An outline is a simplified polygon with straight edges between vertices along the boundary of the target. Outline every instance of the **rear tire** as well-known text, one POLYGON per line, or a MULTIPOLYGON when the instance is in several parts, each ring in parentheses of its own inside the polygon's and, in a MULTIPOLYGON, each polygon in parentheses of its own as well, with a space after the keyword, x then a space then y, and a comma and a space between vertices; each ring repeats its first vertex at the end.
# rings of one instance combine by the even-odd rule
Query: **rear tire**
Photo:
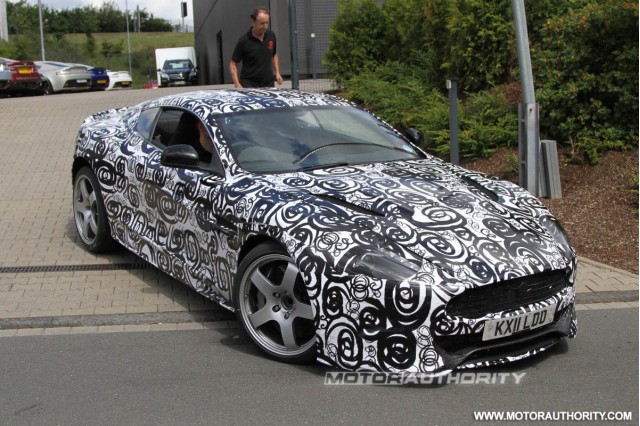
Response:
POLYGON ((41 95, 50 95, 54 93, 50 82, 48 80, 44 80, 41 84, 40 91, 41 95))
POLYGON ((96 253, 108 251, 114 247, 114 241, 111 236, 111 232, 107 217, 103 199, 98 182, 93 172, 89 167, 85 166, 79 170, 75 177, 73 187, 73 211, 76 228, 80 241, 87 251, 96 253))
POLYGON ((234 286, 234 298, 237 316, 249 336, 262 352, 271 358, 288 363, 307 363, 313 361, 316 357, 315 330, 313 313, 306 289, 296 265, 282 247, 274 242, 268 242, 254 248, 240 263, 234 286))

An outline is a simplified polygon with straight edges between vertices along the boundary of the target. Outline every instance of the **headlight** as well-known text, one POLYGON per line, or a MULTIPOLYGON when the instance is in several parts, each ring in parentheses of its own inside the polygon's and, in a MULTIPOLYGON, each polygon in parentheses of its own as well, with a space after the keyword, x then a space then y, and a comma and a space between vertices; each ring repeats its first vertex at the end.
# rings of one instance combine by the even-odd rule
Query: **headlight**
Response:
POLYGON ((355 274, 362 274, 376 278, 388 280, 402 281, 414 275, 419 271, 420 265, 415 262, 406 259, 392 252, 385 250, 379 250, 374 252, 367 252, 357 258, 349 268, 349 272, 355 274))
POLYGON ((564 253, 569 257, 573 252, 573 247, 566 233, 561 225, 555 217, 549 215, 541 218, 541 223, 545 229, 561 247, 564 253))
POLYGON ((161 78, 165 79, 169 79, 169 75, 165 73, 161 73, 161 78))

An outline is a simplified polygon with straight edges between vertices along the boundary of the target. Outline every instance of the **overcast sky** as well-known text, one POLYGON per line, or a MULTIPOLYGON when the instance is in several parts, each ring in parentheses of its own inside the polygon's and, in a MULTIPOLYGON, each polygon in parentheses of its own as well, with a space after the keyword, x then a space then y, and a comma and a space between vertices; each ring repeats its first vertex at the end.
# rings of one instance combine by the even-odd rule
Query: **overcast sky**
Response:
MULTIPOLYGON (((110 0, 120 11, 125 12, 127 5, 130 11, 134 11, 138 7, 145 9, 156 17, 165 19, 174 24, 178 24, 181 20, 180 4, 183 0, 110 0)), ((103 4, 104 0, 41 0, 41 5, 53 9, 70 9, 92 5, 98 7, 103 4)), ((188 11, 188 15, 185 19, 185 23, 193 31, 192 1, 186 0, 188 11)), ((37 5, 38 0, 28 0, 28 4, 37 5)))

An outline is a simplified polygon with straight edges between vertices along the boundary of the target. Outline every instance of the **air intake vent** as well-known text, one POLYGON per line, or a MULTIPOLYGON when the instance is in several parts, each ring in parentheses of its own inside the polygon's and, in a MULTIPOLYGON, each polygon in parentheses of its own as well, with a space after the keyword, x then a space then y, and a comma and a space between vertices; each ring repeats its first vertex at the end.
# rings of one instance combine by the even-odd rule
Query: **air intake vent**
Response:
POLYGON ((564 270, 549 272, 520 278, 500 283, 491 284, 467 290, 461 294, 452 298, 447 305, 446 309, 447 315, 458 316, 465 318, 478 318, 490 313, 502 312, 515 309, 521 306, 545 300, 555 295, 567 286, 564 270))

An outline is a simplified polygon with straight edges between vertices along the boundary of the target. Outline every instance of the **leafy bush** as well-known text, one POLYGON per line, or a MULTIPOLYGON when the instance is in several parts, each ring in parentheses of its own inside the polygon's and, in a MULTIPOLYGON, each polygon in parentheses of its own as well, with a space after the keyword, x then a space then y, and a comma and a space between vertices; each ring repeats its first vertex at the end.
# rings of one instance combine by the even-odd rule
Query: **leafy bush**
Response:
MULTIPOLYGON (((354 101, 363 104, 392 125, 402 130, 412 127, 422 131, 425 137, 424 149, 442 158, 448 158, 450 151, 449 110, 447 97, 437 90, 430 88, 424 81, 421 70, 396 61, 391 61, 382 65, 369 67, 356 76, 345 82, 345 96, 354 101)), ((517 143, 517 116, 508 103, 501 89, 471 94, 464 104, 459 103, 459 148, 461 157, 489 156, 498 146, 511 146, 517 143)))
POLYGON ((501 0, 488 3, 481 0, 387 0, 379 8, 373 1, 357 0, 343 2, 330 34, 330 48, 325 59, 335 77, 341 82, 354 75, 369 62, 382 63, 388 60, 399 61, 423 68, 428 82, 434 87, 441 87, 446 78, 457 76, 465 90, 474 91, 502 83, 511 76, 511 71, 517 62, 515 55, 512 18, 509 0, 501 0))
MULTIPOLYGON (((515 81, 518 74, 511 6, 508 0, 489 2, 477 0, 388 0, 379 8, 369 0, 342 0, 338 17, 331 33, 331 53, 327 59, 339 83, 343 83, 349 94, 365 102, 398 127, 411 125, 425 131, 429 148, 444 156, 448 148, 448 129, 438 99, 444 91, 445 79, 455 76, 459 78, 461 90, 472 93, 460 114, 460 137, 461 155, 485 155, 493 149, 516 140, 517 126, 515 111, 500 100, 502 91, 490 88, 507 86, 515 81), (483 108, 473 106, 477 101, 483 108), (430 103, 421 98, 435 100, 430 103), (489 93, 478 92, 489 89, 489 93)), ((539 0, 527 3, 527 14, 538 101, 541 108, 541 136, 567 144, 589 162, 596 163, 601 151, 638 145, 638 40, 638 4, 629 0, 539 0)))
POLYGON ((324 60, 334 79, 340 83, 356 74, 371 62, 380 62, 383 57, 384 47, 382 42, 385 29, 385 20, 381 10, 373 0, 341 0, 338 4, 338 14, 330 30, 330 41, 324 60))
POLYGON ((385 45, 391 47, 385 51, 385 59, 399 61, 422 70, 421 76, 430 87, 439 88, 444 87, 444 81, 451 76, 448 68, 449 44, 450 37, 448 28, 452 7, 451 0, 386 0, 382 6, 386 22, 385 45))
POLYGON ((448 70, 450 76, 459 76, 461 86, 466 90, 473 92, 491 87, 508 81, 517 62, 513 21, 510 5, 510 0, 499 0, 488 2, 481 0, 458 0, 452 4, 448 27, 448 41, 446 61, 442 66, 448 70))
POLYGON ((489 157, 498 147, 510 147, 518 144, 518 120, 515 108, 509 105, 505 94, 501 88, 496 88, 491 90, 470 94, 462 108, 460 123, 460 136, 461 156, 471 157, 478 156, 489 157))
POLYGON ((618 0, 603 2, 591 2, 581 8, 569 11, 567 15, 547 20, 540 44, 533 54, 541 118, 541 131, 570 144, 574 149, 591 163, 597 162, 599 153, 606 150, 627 146, 638 147, 638 41, 634 34, 638 35, 638 4, 630 1, 618 0))

